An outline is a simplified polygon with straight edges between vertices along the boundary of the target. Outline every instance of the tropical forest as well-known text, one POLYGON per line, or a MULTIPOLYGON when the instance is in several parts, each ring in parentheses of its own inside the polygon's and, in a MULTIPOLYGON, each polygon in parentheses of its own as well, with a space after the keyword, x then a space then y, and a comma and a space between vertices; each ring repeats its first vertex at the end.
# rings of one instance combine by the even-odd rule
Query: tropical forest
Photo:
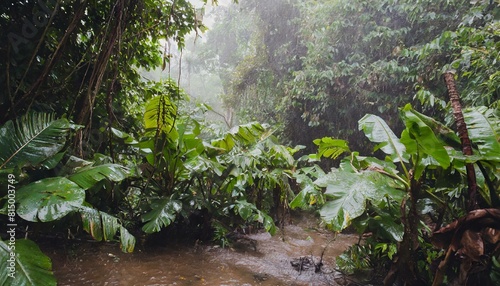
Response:
POLYGON ((500 0, 37 0, 1 0, 0 9, 0 286, 103 285, 464 285, 500 285, 500 0))

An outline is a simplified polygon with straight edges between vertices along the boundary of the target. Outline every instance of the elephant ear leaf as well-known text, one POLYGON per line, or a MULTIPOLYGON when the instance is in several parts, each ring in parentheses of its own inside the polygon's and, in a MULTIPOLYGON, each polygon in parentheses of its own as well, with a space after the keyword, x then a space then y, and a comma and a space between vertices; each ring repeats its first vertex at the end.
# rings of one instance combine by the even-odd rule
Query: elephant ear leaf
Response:
POLYGON ((408 162, 409 156, 406 151, 405 145, 401 143, 398 137, 394 133, 383 119, 378 116, 370 114, 366 114, 363 118, 359 120, 359 129, 364 131, 365 134, 369 140, 375 143, 379 143, 377 148, 382 150, 386 154, 388 155, 392 162, 408 162))
POLYGON ((102 180, 107 179, 114 182, 118 182, 123 180, 131 175, 131 171, 127 168, 123 166, 115 164, 105 164, 100 166, 87 167, 70 176, 69 175, 69 179, 77 184, 84 189, 88 189, 95 185, 98 182, 102 180))
POLYGON ((85 197, 85 190, 73 182, 63 177, 54 177, 40 180, 27 185, 19 189, 16 194, 16 198, 19 203, 17 210, 17 214, 24 219, 29 221, 36 222, 38 221, 45 222, 57 220, 78 209, 83 204, 85 197))
POLYGON ((0 285, 19 285, 42 286, 46 286, 57 285, 55 277, 52 271, 52 264, 49 257, 46 256, 33 241, 26 239, 17 239, 15 246, 15 256, 11 256, 11 250, 6 242, 0 240, 0 267, 3 271, 0 271, 0 285))
POLYGON ((494 110, 483 107, 476 107, 478 108, 466 109, 464 112, 464 119, 466 123, 470 139, 476 144, 481 154, 489 160, 493 160, 500 163, 500 119, 495 115, 494 110))
POLYGON ((68 132, 75 126, 64 119, 55 120, 52 114, 38 113, 29 113, 15 121, 9 121, 0 128, 0 169, 5 167, 7 168, 22 167, 28 164, 35 166, 45 160, 57 154, 64 146, 68 132))

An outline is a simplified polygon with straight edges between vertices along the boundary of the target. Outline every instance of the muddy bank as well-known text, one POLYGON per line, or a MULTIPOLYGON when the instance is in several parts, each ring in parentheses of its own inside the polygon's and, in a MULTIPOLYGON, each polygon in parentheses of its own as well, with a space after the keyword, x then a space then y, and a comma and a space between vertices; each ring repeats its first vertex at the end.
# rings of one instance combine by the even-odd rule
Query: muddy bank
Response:
POLYGON ((286 226, 273 237, 266 233, 249 234, 248 239, 257 243, 248 244, 244 241, 227 248, 204 244, 172 245, 167 243, 163 246, 147 247, 140 247, 132 254, 121 253, 117 244, 91 242, 68 244, 62 246, 42 244, 41 248, 52 259, 54 271, 60 285, 156 285, 318 285, 335 285, 334 276, 335 257, 350 245, 357 241, 357 236, 344 234, 336 236, 318 226, 318 218, 308 215, 294 217, 293 224, 286 226), (316 273, 314 267, 308 269, 306 261, 318 263, 323 252, 323 257, 321 271, 316 273), (304 263, 302 270, 293 267, 290 262, 295 260, 304 263), (308 257, 304 260, 297 260, 300 257, 308 257))

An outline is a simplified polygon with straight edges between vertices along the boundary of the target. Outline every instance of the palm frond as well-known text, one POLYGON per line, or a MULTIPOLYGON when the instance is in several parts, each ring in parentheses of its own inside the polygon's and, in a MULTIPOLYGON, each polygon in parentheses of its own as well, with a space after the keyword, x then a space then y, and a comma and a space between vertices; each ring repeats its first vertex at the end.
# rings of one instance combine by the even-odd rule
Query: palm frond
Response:
POLYGON ((29 113, 13 121, 8 121, 0 129, 0 169, 5 167, 9 168, 18 167, 22 167, 28 165, 36 165, 56 154, 63 148, 68 134, 73 125, 66 119, 55 119, 53 114, 41 113, 29 113))

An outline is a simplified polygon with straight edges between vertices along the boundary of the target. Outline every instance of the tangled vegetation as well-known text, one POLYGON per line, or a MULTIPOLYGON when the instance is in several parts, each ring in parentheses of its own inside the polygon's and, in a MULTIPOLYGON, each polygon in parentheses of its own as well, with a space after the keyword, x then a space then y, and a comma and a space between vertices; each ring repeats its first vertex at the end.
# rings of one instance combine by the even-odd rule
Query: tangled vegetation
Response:
POLYGON ((187 228, 194 239, 212 240, 225 244, 229 233, 236 229, 260 228, 273 234, 282 227, 291 208, 318 211, 324 224, 335 233, 349 228, 366 237, 337 259, 338 270, 362 279, 358 283, 425 285, 497 285, 500 280, 500 115, 499 111, 500 79, 500 1, 410 1, 382 0, 370 1, 248 0, 221 7, 214 25, 195 51, 187 50, 188 74, 217 75, 222 85, 225 108, 236 113, 237 120, 225 119, 229 128, 205 119, 213 107, 193 102, 180 86, 182 77, 180 68, 176 78, 150 82, 140 74, 157 68, 170 69, 177 48, 184 53, 189 32, 198 38, 206 29, 202 22, 204 8, 195 8, 189 1, 137 0, 76 1, 34 1, 5 1, 0 4, 0 60, 2 94, 0 101, 0 224, 13 228, 0 234, 0 285, 56 285, 50 260, 33 241, 42 236, 91 237, 98 241, 117 241, 123 252, 133 252, 139 237, 187 228))

